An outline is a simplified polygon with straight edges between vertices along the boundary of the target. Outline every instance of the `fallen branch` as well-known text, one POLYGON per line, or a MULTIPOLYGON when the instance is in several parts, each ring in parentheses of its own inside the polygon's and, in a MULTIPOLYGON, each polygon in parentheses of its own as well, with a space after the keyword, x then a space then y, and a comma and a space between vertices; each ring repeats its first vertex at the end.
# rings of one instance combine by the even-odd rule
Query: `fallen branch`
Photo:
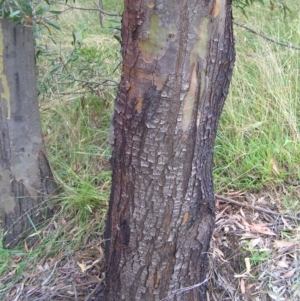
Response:
POLYGON ((102 282, 101 280, 96 286, 91 292, 91 293, 88 294, 84 300, 85 301, 91 300, 90 299, 99 289, 102 282))
POLYGON ((239 202, 229 198, 219 195, 215 195, 216 199, 218 199, 225 202, 242 207, 245 207, 250 208, 257 211, 273 215, 285 218, 292 220, 295 220, 300 221, 300 218, 291 216, 289 215, 283 214, 267 209, 261 207, 248 204, 247 204, 243 202, 239 202))
POLYGON ((53 275, 56 269, 57 265, 59 261, 56 261, 53 269, 47 279, 44 280, 41 285, 44 286, 46 286, 49 281, 53 275))
POLYGON ((22 295, 24 287, 24 283, 21 283, 18 294, 17 295, 13 301, 18 301, 20 296, 22 295))
POLYGON ((170 298, 174 296, 182 293, 199 287, 206 283, 209 279, 210 278, 206 278, 203 282, 199 283, 196 284, 188 287, 184 287, 180 289, 176 290, 172 292, 170 292, 169 296, 166 297, 160 300, 161 301, 166 301, 170 299, 170 298))

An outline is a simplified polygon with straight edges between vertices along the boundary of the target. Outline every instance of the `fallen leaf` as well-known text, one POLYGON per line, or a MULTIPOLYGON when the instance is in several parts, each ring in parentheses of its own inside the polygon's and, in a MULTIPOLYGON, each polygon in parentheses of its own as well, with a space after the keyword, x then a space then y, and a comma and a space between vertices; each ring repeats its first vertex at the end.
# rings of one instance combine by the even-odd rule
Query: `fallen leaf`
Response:
POLYGON ((295 268, 291 270, 286 273, 282 276, 284 279, 289 278, 293 276, 296 270, 296 268, 295 268))
POLYGON ((288 268, 289 266, 286 262, 280 261, 277 263, 278 266, 284 268, 288 268))
POLYGON ((26 239, 24 242, 24 248, 27 253, 31 252, 30 251, 26 242, 26 239))
POLYGON ((261 241, 261 237, 258 238, 252 239, 251 239, 249 243, 252 247, 253 247, 257 246, 260 242, 261 241))
POLYGON ((248 275, 244 274, 246 273, 242 274, 235 274, 234 277, 237 278, 242 278, 248 275))
POLYGON ((276 284, 277 286, 278 283, 282 283, 282 279, 277 279, 279 280, 272 281, 272 284, 276 284))
POLYGON ((58 225, 56 221, 55 222, 54 220, 52 224, 55 230, 58 228, 58 225))
POLYGON ((249 223, 246 222, 246 220, 242 219, 242 222, 245 226, 246 230, 250 231, 249 230, 249 225, 250 227, 249 223))
POLYGON ((270 297, 274 300, 278 301, 283 299, 279 299, 279 297, 277 293, 273 292, 269 292, 271 291, 267 292, 267 293, 269 296, 270 297))
POLYGON ((246 217, 244 211, 241 209, 243 208, 240 209, 241 214, 245 219, 246 217))
POLYGON ((286 221, 287 220, 283 218, 285 217, 281 216, 281 218, 284 224, 287 228, 288 230, 293 231, 293 227, 286 221))
POLYGON ((214 250, 217 254, 218 252, 218 256, 219 255, 223 258, 224 258, 224 254, 219 248, 215 247, 214 250))
POLYGON ((246 292, 245 283, 243 278, 241 278, 240 283, 242 295, 243 294, 247 293, 246 292))
POLYGON ((277 264, 279 267, 288 268, 289 266, 286 260, 286 255, 284 255, 280 261, 279 260, 277 264))
POLYGON ((253 283, 251 284, 250 284, 246 286, 246 290, 250 290, 255 284, 253 283))
POLYGON ((239 191, 236 191, 232 190, 228 192, 228 196, 232 197, 237 196, 235 197, 239 197, 243 196, 243 192, 239 191))
POLYGON ((248 275, 250 272, 251 268, 250 259, 249 258, 245 258, 246 272, 248 275))
POLYGON ((280 175, 280 173, 277 162, 276 163, 275 159, 272 158, 270 161, 271 165, 272 165, 272 169, 275 175, 278 175, 276 176, 280 175))
POLYGON ((265 197, 266 198, 264 195, 263 197, 259 197, 256 202, 257 203, 263 204, 267 204, 269 203, 265 201, 265 197))
POLYGON ((44 271, 49 270, 50 266, 49 266, 48 262, 45 262, 43 267, 44 269, 44 271))
POLYGON ((85 273, 87 269, 86 270, 86 265, 83 263, 81 263, 77 262, 77 264, 80 268, 83 274, 84 273, 85 273))
POLYGON ((238 225, 236 226, 242 230, 245 230, 245 226, 244 226, 238 222, 234 220, 232 220, 235 225, 238 225))
POLYGON ((241 234, 241 237, 245 239, 257 238, 257 234, 252 233, 248 232, 241 234))
POLYGON ((289 249, 289 250, 295 247, 297 244, 293 242, 290 242, 282 240, 275 240, 273 245, 275 249, 279 249, 283 248, 285 249, 289 249))
POLYGON ((266 224, 251 224, 250 223, 249 228, 252 230, 259 233, 267 235, 272 235, 276 236, 276 234, 268 228, 264 225, 266 224))
POLYGON ((223 213, 227 210, 229 206, 227 206, 227 208, 226 206, 224 210, 222 210, 218 215, 217 213, 216 220, 217 220, 222 217, 223 213))

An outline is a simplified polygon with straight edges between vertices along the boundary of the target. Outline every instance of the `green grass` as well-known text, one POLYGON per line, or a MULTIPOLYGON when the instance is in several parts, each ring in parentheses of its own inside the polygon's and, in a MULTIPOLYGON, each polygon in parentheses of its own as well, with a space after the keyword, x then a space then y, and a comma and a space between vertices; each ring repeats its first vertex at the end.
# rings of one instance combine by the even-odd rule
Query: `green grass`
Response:
MULTIPOLYGON (((214 170, 216 190, 236 189, 241 190, 259 190, 270 185, 275 186, 286 181, 295 182, 299 180, 300 144, 300 109, 299 105, 300 89, 299 71, 300 63, 300 51, 290 49, 274 44, 235 26, 236 46, 237 55, 233 78, 229 95, 227 99, 216 140, 214 170)), ((284 11, 276 7, 274 11, 265 6, 255 4, 249 10, 247 18, 235 10, 237 21, 248 24, 254 29, 278 40, 299 44, 299 8, 295 1, 289 1, 289 7, 291 12, 285 16, 284 11)))
MULTIPOLYGON (((58 212, 53 220, 58 227, 48 231, 38 248, 28 252, 0 250, 0 299, 1 289, 6 288, 21 279, 24 272, 50 256, 54 257, 63 246, 65 253, 71 253, 82 245, 88 235, 92 240, 94 233, 102 231, 110 192, 110 165, 109 160, 111 152, 109 141, 110 122, 114 99, 117 89, 115 82, 119 82, 120 46, 114 35, 119 35, 119 18, 104 17, 104 28, 100 28, 98 12, 90 12, 75 10, 60 15, 56 21, 61 27, 61 31, 51 30, 51 36, 47 30, 40 33, 37 43, 43 51, 38 59, 40 102, 44 134, 50 162, 61 191, 58 201, 58 212), (1 276, 14 271, 14 277, 4 285, 1 284, 1 276), (103 84, 106 79, 112 80, 103 84), (73 33, 76 38, 74 45, 73 33)), ((300 51, 292 50, 269 42, 240 28, 235 26, 237 58, 231 87, 221 119, 215 147, 214 174, 216 191, 233 189, 254 191, 300 180, 300 78, 300 51)), ((299 44, 299 9, 297 0, 290 0, 289 5, 290 11, 287 15, 277 7, 273 10, 258 4, 253 5, 247 12, 247 18, 238 10, 234 11, 235 19, 278 40, 299 44)), ((113 1, 105 0, 103 9, 118 13, 122 11, 122 0, 113 1)), ((287 212, 295 210, 296 197, 290 193, 282 201, 282 207, 287 212)), ((78 7, 93 7, 93 1, 75 1, 78 7)))

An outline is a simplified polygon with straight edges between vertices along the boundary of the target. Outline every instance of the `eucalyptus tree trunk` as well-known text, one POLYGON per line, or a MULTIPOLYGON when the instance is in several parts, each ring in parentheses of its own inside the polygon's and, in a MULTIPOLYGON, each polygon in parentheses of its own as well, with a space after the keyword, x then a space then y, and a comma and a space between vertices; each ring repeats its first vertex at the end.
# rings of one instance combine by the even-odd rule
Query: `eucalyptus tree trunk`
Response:
POLYGON ((207 256, 215 218, 215 202, 212 175, 213 150, 217 127, 231 79, 235 55, 232 27, 231 0, 162 0, 158 1, 144 0, 126 0, 122 23, 123 63, 122 77, 115 105, 114 122, 113 181, 106 231, 106 287, 100 300, 112 301, 119 300, 206 300, 206 278, 207 256))
POLYGON ((24 27, 20 25, 15 25, 7 20, 0 19, 0 26, 0 129, 1 133, 0 140, 0 201, 3 220, 4 232, 3 245, 7 248, 12 248, 36 230, 41 222, 45 221, 52 213, 49 197, 56 189, 51 170, 46 155, 40 122, 36 83, 36 77, 34 44, 31 27, 24 27))

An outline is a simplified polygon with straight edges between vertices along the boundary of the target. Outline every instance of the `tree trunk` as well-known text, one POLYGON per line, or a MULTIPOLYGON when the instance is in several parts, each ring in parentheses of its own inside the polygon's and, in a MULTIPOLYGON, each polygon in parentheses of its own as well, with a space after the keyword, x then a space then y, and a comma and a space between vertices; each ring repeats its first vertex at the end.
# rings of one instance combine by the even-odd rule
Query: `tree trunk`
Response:
POLYGON ((229 87, 235 57, 232 27, 231 0, 187 0, 177 1, 165 0, 157 1, 135 0, 126 0, 122 24, 123 56, 123 73, 115 105, 114 122, 113 182, 106 231, 106 287, 100 300, 112 301, 119 300, 206 300, 206 278, 207 254, 214 225, 215 213, 215 202, 212 175, 213 148, 219 119, 229 87))
POLYGON ((49 197, 56 189, 51 170, 47 160, 41 128, 36 84, 34 44, 31 27, 24 27, 20 25, 15 25, 7 20, 1 19, 0 24, 0 81, 1 85, 0 118, 0 128, 1 132, 0 141, 0 201, 3 218, 4 230, 3 246, 7 248, 12 248, 31 233, 35 231, 41 222, 45 221, 52 213, 49 197))

